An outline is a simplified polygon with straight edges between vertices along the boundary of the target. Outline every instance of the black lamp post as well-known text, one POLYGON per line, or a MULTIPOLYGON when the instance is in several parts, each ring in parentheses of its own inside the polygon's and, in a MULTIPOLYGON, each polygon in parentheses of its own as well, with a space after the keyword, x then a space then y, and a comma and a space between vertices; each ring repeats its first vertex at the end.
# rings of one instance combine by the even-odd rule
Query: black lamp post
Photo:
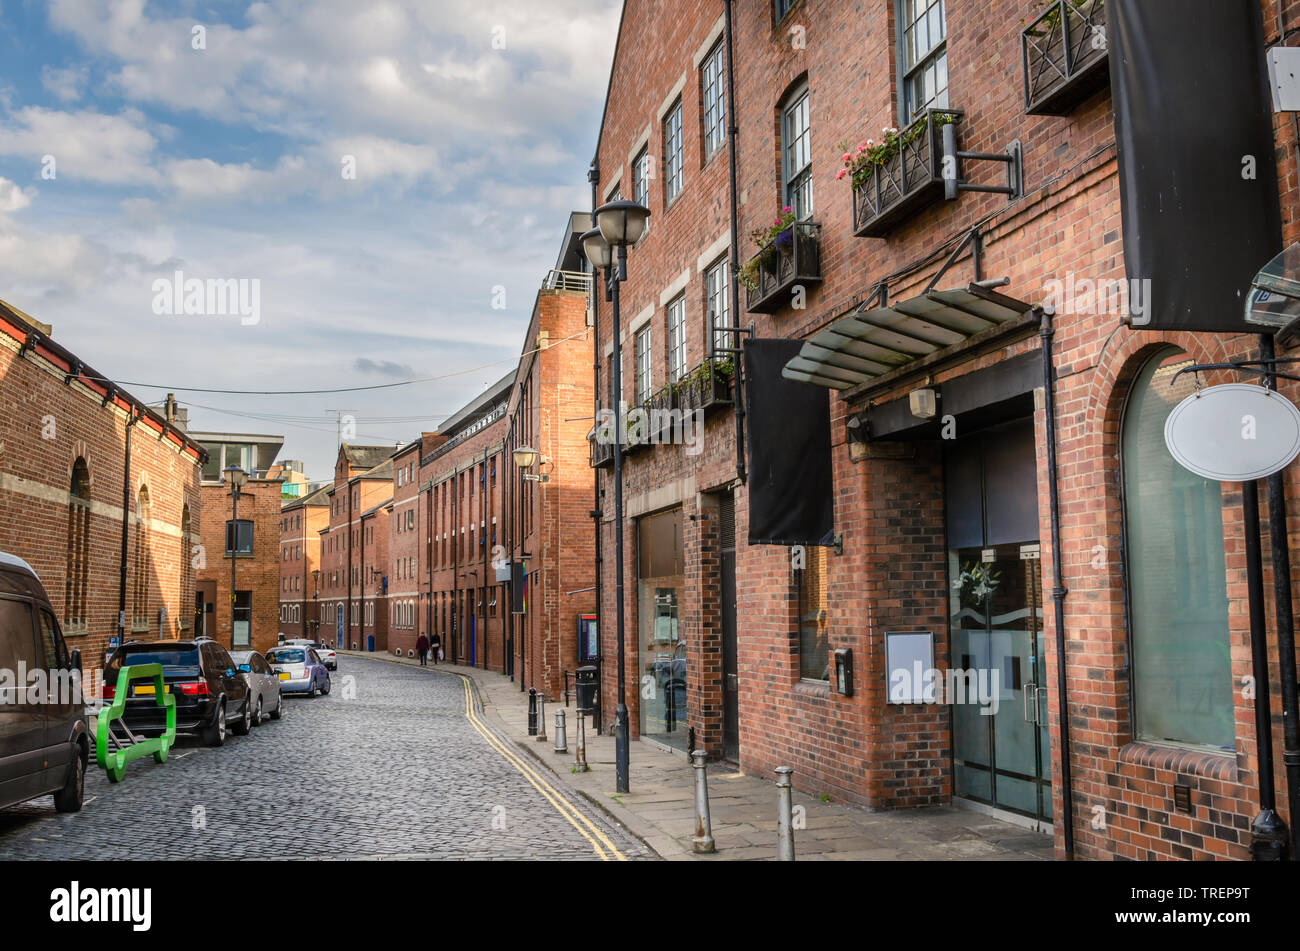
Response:
POLYGON ((637 242, 644 233, 650 210, 632 201, 618 200, 601 206, 594 211, 597 227, 582 235, 584 250, 593 268, 603 270, 607 300, 611 303, 612 339, 616 354, 611 370, 615 407, 613 467, 616 535, 615 558, 616 581, 615 588, 618 699, 615 722, 616 759, 616 792, 629 792, 629 726, 626 699, 622 450, 623 430, 619 297, 619 286, 626 278, 626 249, 637 242))
POLYGON ((247 473, 239 467, 231 465, 223 470, 225 481, 231 486, 232 508, 232 515, 230 536, 228 540, 231 552, 231 590, 230 594, 231 612, 231 649, 235 648, 236 572, 236 564, 239 545, 238 516, 237 507, 241 492, 241 487, 247 482, 247 473))

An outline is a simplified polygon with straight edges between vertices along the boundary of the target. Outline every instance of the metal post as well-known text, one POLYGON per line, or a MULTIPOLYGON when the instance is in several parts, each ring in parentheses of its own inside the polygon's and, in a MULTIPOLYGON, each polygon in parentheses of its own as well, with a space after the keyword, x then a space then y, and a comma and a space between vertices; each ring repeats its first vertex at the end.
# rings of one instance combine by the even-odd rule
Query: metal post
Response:
POLYGON ((536 736, 537 732, 537 692, 535 688, 529 688, 528 705, 528 736, 536 736))
MULTIPOLYGON (((626 700, 625 623, 624 574, 622 442, 623 436, 622 404, 621 353, 620 349, 612 362, 612 374, 615 396, 614 484, 615 502, 614 528, 616 535, 615 558, 615 601, 617 650, 617 703, 615 721, 616 770, 616 792, 629 793, 629 727, 626 700)), ((619 275, 621 268, 617 265, 607 272, 607 281, 611 290, 611 302, 612 340, 616 349, 620 347, 619 275)), ((625 253, 625 249, 619 248, 620 259, 625 253)))
POLYGON ((795 861, 793 826, 792 821, 792 768, 784 766, 776 768, 778 796, 778 861, 795 861))
POLYGON ((575 759, 577 771, 581 772, 585 772, 589 770, 586 759, 585 750, 585 717, 583 712, 580 708, 577 712, 577 733, 575 753, 575 759))
POLYGON ((693 841, 693 851, 698 854, 711 854, 715 852, 715 843, 711 831, 711 822, 707 786, 706 750, 695 750, 691 755, 695 784, 696 832, 693 841))
POLYGON ((566 712, 564 708, 559 708, 555 714, 555 741, 554 752, 561 754, 567 753, 566 720, 566 712))
POLYGON ((1251 632, 1252 670, 1255 682, 1255 696, 1254 700, 1258 767, 1257 772, 1260 809, 1251 826, 1251 853, 1254 861, 1282 861, 1287 857, 1288 829, 1275 811, 1274 776, 1268 651, 1266 637, 1264 597, 1260 542, 1258 484, 1254 480, 1242 483, 1243 524, 1246 546, 1247 583, 1251 632))
POLYGON ((230 641, 231 649, 234 650, 236 591, 236 570, 238 547, 238 503, 240 495, 240 487, 234 483, 232 478, 232 529, 233 537, 231 541, 231 590, 230 594, 231 616, 231 630, 230 641))
POLYGON ((538 726, 536 738, 538 742, 546 742, 547 738, 545 730, 545 705, 546 699, 544 694, 537 693, 538 705, 536 718, 538 726))

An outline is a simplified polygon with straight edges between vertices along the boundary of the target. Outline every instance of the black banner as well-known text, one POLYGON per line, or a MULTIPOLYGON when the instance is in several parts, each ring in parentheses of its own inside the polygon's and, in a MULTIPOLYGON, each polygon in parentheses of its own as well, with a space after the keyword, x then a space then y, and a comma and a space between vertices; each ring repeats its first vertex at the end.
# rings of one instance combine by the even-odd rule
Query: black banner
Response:
POLYGON ((749 500, 749 544, 806 545, 829 545, 833 535, 833 491, 828 392, 823 388, 783 378, 781 372, 787 361, 798 354, 802 340, 755 339, 745 342, 744 358, 749 460, 748 496, 749 500))
POLYGON ((1120 179, 1124 250, 1132 324, 1140 329, 1227 332, 1258 331, 1243 319, 1251 278, 1282 248, 1271 111, 1258 0, 1111 0, 1105 5, 1120 179), (1132 306, 1135 293, 1144 295, 1140 309, 1132 306))

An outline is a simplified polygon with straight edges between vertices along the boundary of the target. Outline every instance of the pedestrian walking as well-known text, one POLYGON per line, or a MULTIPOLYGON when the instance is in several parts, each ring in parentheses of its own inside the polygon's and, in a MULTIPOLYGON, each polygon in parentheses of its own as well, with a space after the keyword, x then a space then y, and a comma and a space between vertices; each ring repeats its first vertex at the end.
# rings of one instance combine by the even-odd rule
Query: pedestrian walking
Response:
POLYGON ((427 657, 430 645, 428 637, 422 632, 417 640, 416 648, 419 656, 419 661, 421 666, 426 666, 427 657))
POLYGON ((431 649, 435 666, 441 658, 441 637, 439 633, 435 631, 432 636, 431 649))

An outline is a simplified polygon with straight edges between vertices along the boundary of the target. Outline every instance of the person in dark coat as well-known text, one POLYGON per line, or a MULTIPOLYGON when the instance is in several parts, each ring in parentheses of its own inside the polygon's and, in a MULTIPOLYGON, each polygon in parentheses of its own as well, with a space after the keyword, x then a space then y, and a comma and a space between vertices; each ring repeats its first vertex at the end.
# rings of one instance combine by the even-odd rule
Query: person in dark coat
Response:
POLYGON ((440 634, 435 631, 432 636, 431 645, 431 651, 435 665, 439 662, 442 642, 440 634))
POLYGON ((430 646, 428 637, 425 634, 421 633, 417 641, 416 648, 421 666, 426 666, 427 656, 430 646))

